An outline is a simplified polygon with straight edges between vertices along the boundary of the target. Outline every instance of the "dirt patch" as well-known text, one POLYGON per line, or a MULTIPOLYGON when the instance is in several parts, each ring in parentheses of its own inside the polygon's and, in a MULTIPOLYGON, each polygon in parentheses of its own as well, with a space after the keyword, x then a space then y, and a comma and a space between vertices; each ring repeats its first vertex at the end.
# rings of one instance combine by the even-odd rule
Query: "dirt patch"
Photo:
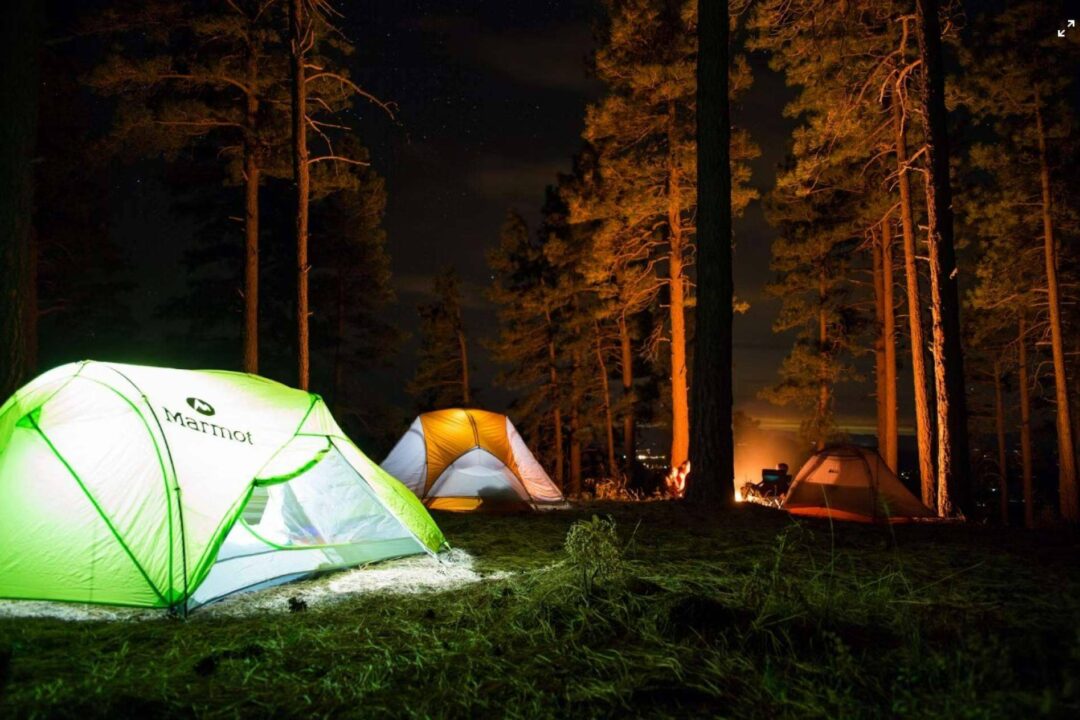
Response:
MULTIPOLYGON (((507 577, 508 573, 481 574, 475 569, 473 556, 463 550, 455 549, 435 557, 423 555, 382 562, 358 568, 331 573, 317 578, 285 584, 264 590, 238 593, 193 611, 192 617, 215 616, 238 617, 269 612, 299 612, 322 604, 340 601, 349 597, 371 593, 408 594, 443 591, 482 581, 507 577)), ((44 617, 72 621, 139 621, 168 619, 169 613, 159 609, 124 608, 88 604, 14 600, 0 602, 0 617, 44 617)))

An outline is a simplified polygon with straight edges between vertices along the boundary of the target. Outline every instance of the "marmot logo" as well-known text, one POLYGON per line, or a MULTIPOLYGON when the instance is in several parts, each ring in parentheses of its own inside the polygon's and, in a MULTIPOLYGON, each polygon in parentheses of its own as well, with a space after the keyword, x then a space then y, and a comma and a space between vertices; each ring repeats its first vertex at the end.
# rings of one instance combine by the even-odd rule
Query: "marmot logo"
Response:
MULTIPOLYGON (((163 406, 166 422, 176 424, 195 431, 215 437, 253 445, 253 439, 250 431, 234 430, 203 420, 199 420, 192 417, 183 416, 180 412, 174 413, 167 408, 163 406)), ((203 401, 196 398, 188 398, 188 404, 195 410, 206 415, 214 415, 214 409, 203 401)))
POLYGON ((210 404, 203 400, 192 397, 186 399, 187 405, 197 412, 205 416, 214 416, 216 411, 210 404))

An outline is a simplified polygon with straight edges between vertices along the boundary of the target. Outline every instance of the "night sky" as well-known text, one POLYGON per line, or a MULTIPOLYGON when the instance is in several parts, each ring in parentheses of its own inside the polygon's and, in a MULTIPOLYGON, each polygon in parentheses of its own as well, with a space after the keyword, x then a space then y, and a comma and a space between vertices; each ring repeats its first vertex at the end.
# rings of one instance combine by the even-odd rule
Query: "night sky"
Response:
MULTIPOLYGON (((467 322, 474 338, 495 334, 494 312, 481 295, 489 280, 484 254, 498 242, 498 231, 508 207, 516 208, 535 228, 545 188, 559 172, 569 172, 571 155, 580 147, 585 105, 601 95, 603 86, 589 75, 588 63, 594 47, 593 28, 602 11, 596 0, 548 0, 521 2, 503 0, 373 3, 378 9, 358 8, 345 29, 361 50, 354 72, 371 88, 399 103, 402 127, 395 127, 372 109, 365 113, 364 140, 373 148, 379 170, 387 177, 389 192, 387 226, 399 299, 398 316, 401 326, 416 328, 415 306, 429 290, 433 273, 452 264, 467 283, 467 322)), ((779 364, 794 338, 772 334, 771 325, 780 304, 763 294, 769 278, 769 246, 775 234, 756 202, 736 225, 736 292, 752 309, 735 323, 736 403, 757 418, 778 420, 791 427, 791 412, 755 398, 759 389, 775 380, 779 364)), ((775 169, 783 160, 794 124, 782 115, 783 106, 792 96, 780 76, 769 70, 763 53, 751 58, 757 83, 734 110, 735 123, 751 128, 763 155, 755 162, 753 183, 764 192, 774 183, 775 169)), ((871 427, 874 408, 865 386, 839 387, 836 412, 850 426, 871 427)), ((482 400, 500 406, 510 398, 490 384, 496 370, 473 342, 482 400)), ((411 371, 411 344, 402 355, 402 373, 411 371)))
MULTIPOLYGON (((355 129, 372 152, 376 168, 387 180, 389 205, 385 223, 398 298, 391 317, 411 335, 379 388, 403 408, 411 404, 402 387, 413 371, 418 324, 415 306, 428 294, 433 274, 451 264, 464 281, 466 318, 480 403, 503 410, 512 397, 492 384, 496 371, 482 343, 496 332, 494 309, 482 296, 490 278, 484 254, 498 243, 498 231, 508 208, 516 208, 535 228, 546 186, 569 169, 571 156, 580 148, 585 106, 600 96, 603 87, 588 75, 594 25, 602 10, 595 0, 462 0, 433 2, 397 0, 351 5, 341 27, 358 49, 350 72, 367 89, 399 106, 396 123, 373 107, 358 107, 355 129)), ((768 425, 794 427, 794 412, 757 399, 757 391, 771 382, 794 337, 770 332, 779 304, 763 294, 769 277, 769 246, 776 233, 765 221, 759 202, 753 204, 736 224, 735 285, 739 298, 751 302, 750 312, 737 318, 735 328, 735 397, 737 406, 768 425)), ((172 211, 158 165, 143 163, 116 178, 118 243, 129 249, 137 306, 144 315, 182 289, 181 259, 195 232, 192 220, 172 211)), ((735 123, 750 129, 763 154, 753 165, 753 183, 763 192, 771 186, 788 146, 793 123, 781 114, 792 93, 760 54, 750 57, 756 84, 733 110, 735 123)), ((836 413, 849 430, 873 427, 874 402, 868 384, 847 384, 837 388, 836 413)), ((901 382, 901 408, 909 407, 910 382, 901 382)), ((149 343, 162 341, 154 329, 143 329, 149 343)))

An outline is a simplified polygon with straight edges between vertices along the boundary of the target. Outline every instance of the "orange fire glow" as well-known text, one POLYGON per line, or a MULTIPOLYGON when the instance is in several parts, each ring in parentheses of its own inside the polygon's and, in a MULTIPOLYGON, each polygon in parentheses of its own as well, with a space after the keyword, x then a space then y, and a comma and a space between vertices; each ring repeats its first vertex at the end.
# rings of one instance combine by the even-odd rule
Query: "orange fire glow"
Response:
POLYGON ((687 461, 677 467, 671 468, 665 479, 665 485, 668 495, 674 498, 681 498, 685 495, 686 483, 690 470, 690 462, 687 461))

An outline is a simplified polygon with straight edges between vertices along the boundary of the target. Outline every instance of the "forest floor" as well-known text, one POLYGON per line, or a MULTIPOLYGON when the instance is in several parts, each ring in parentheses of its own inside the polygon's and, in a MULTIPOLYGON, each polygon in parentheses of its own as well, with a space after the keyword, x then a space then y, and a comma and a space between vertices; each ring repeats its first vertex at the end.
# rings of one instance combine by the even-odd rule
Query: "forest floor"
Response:
POLYGON ((710 516, 668 502, 596 504, 564 512, 509 516, 435 515, 457 552, 447 568, 430 559, 406 559, 299 583, 194 612, 185 622, 155 613, 73 621, 49 617, 0 617, 0 717, 529 717, 687 716, 760 717, 1080 717, 1080 543, 1075 535, 963 526, 905 526, 886 528, 794 521, 781 512, 752 506, 710 516), (566 540, 571 524, 595 516, 614 520, 617 543, 605 523, 578 526, 568 550, 566 540), (406 592, 394 592, 386 578, 397 572, 407 575, 406 592), (385 573, 362 592, 364 573, 385 573))

